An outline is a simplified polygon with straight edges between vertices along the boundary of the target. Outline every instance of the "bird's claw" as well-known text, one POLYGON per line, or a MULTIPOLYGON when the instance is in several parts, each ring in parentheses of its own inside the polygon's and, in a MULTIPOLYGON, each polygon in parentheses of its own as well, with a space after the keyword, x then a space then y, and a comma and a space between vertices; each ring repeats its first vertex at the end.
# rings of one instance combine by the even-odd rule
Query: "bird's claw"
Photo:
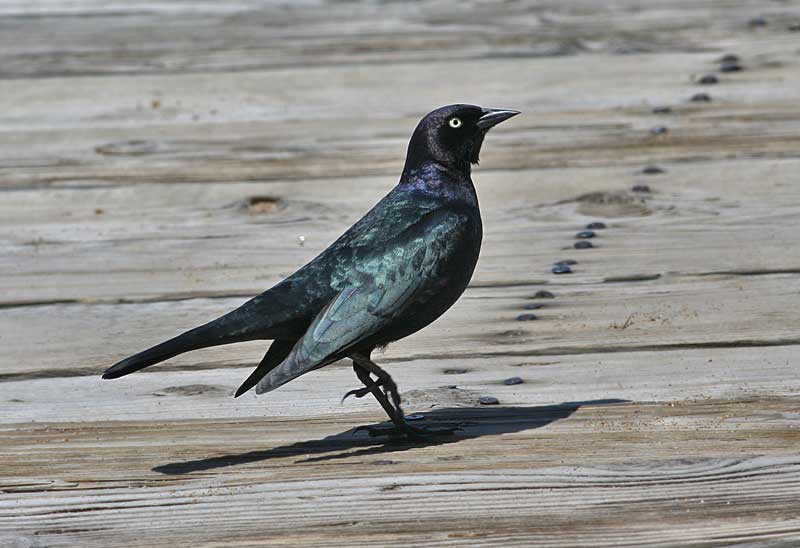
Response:
POLYGON ((360 389, 354 389, 347 392, 342 398, 340 403, 344 403, 347 398, 351 396, 355 396, 357 398, 361 398, 370 393, 372 388, 373 387, 364 387, 360 389))

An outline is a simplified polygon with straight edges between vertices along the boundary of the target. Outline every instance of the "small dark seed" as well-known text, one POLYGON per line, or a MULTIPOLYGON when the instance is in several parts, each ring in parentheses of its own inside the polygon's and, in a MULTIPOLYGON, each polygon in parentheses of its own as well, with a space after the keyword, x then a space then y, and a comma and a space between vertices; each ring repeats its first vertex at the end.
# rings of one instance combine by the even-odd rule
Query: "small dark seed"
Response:
POLYGON ((739 56, 735 54, 724 54, 719 60, 720 63, 731 62, 739 62, 740 60, 739 56))
POLYGON ((591 244, 593 243, 587 240, 580 240, 576 242, 575 241, 574 248, 577 249, 586 249, 595 247, 591 244))
POLYGON ((647 193, 651 192, 649 185, 645 184, 636 184, 630 189, 634 192, 647 193))
POLYGON ((530 321, 538 319, 536 315, 534 314, 522 314, 518 316, 517 316, 516 320, 519 321, 530 321))
POLYGON ((665 171, 664 169, 658 166, 652 165, 648 165, 650 166, 647 166, 642 169, 642 173, 651 175, 664 173, 665 171))
POLYGON ((551 270, 553 274, 568 274, 572 273, 572 270, 570 266, 566 265, 560 265, 558 266, 554 266, 551 270))
POLYGON ((551 292, 544 290, 540 290, 535 293, 532 298, 537 299, 550 299, 555 298, 555 295, 551 292))
POLYGON ((703 85, 711 85, 716 84, 720 81, 719 80, 716 75, 711 74, 701 77, 697 82, 698 84, 703 85))
POLYGON ((793 32, 800 32, 800 23, 794 23, 788 27, 788 31, 793 32))
POLYGON ((513 377, 503 380, 503 384, 510 386, 515 385, 523 384, 525 382, 519 377, 513 377))
POLYGON ((540 303, 531 303, 524 306, 525 311, 526 310, 533 310, 540 309, 544 307, 544 305, 540 303))
POLYGON ((754 17, 748 21, 748 26, 752 28, 758 28, 767 26, 767 20, 763 17, 754 17))
POLYGON ((424 415, 420 414, 411 414, 405 416, 405 420, 410 421, 416 421, 425 419, 424 415))
POLYGON ((445 369, 442 373, 449 375, 455 375, 464 374, 468 372, 468 370, 467 369, 459 368, 455 368, 451 369, 445 369))
POLYGON ((606 228, 606 224, 602 222, 592 222, 587 225, 586 228, 591 230, 604 229, 606 228))
POLYGON ((656 135, 662 135, 668 133, 669 129, 665 126, 656 126, 650 129, 650 133, 656 135))
POLYGON ((651 111, 655 114, 668 114, 672 112, 672 111, 671 107, 667 106, 660 106, 658 107, 654 107, 651 111))
POLYGON ((479 399, 479 403, 482 405, 495 405, 499 404, 499 400, 495 397, 489 396, 481 396, 479 399))
POLYGON ((737 62, 723 62, 720 67, 720 72, 737 72, 743 70, 742 66, 737 62))
POLYGON ((585 239, 592 238, 596 236, 595 232, 590 230, 587 230, 579 232, 575 235, 575 238, 580 239, 585 239))
POLYGON ((693 95, 690 99, 690 101, 695 102, 711 102, 712 99, 710 95, 706 93, 698 93, 693 95))

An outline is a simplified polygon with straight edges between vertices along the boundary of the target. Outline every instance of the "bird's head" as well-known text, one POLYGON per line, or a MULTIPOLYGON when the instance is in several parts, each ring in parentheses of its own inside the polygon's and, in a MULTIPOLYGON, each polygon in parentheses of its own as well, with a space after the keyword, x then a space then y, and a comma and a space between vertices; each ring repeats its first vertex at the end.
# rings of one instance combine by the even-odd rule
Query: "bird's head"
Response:
POLYGON ((477 164, 482 143, 489 129, 520 113, 514 110, 490 109, 468 104, 454 104, 437 109, 424 116, 417 126, 410 141, 407 154, 405 171, 414 169, 432 161, 451 169, 457 170, 469 175, 471 164, 477 164))

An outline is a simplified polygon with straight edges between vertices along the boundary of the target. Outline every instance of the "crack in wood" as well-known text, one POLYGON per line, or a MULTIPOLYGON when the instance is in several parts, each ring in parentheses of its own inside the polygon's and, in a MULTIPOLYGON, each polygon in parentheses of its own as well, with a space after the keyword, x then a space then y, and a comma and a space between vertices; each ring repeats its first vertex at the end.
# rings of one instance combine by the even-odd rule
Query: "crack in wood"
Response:
POLYGON ((510 356, 521 357, 533 357, 593 354, 604 354, 661 351, 665 352, 698 349, 716 349, 762 347, 791 346, 800 345, 800 337, 796 338, 782 338, 770 340, 761 340, 747 339, 728 341, 687 342, 646 345, 603 345, 579 347, 553 347, 538 349, 515 351, 511 350, 498 352, 449 353, 444 355, 430 354, 417 354, 406 357, 388 358, 382 361, 386 363, 406 362, 418 360, 456 360, 476 358, 506 357, 510 356))
MULTIPOLYGON (((515 351, 456 353, 452 352, 440 354, 433 353, 384 358, 380 361, 387 364, 413 362, 420 360, 448 361, 481 358, 522 357, 553 357, 575 355, 650 352, 669 352, 685 350, 775 347, 800 345, 800 338, 782 338, 771 340, 759 340, 747 339, 731 341, 686 342, 649 345, 623 345, 572 347, 551 347, 538 349, 515 351)), ((0 382, 9 382, 47 378, 76 377, 99 375, 108 364, 96 367, 62 368, 40 369, 32 371, 7 373, 0 374, 0 382)), ((171 365, 167 366, 169 371, 194 371, 224 369, 240 367, 252 367, 255 363, 207 362, 191 364, 171 365)), ((140 374, 163 372, 163 368, 141 370, 140 374)))

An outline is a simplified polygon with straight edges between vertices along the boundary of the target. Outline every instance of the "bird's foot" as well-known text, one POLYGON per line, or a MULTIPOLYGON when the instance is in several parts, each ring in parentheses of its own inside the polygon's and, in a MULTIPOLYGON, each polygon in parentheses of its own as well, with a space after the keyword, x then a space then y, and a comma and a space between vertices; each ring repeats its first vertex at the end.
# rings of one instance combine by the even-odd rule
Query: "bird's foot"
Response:
POLYGON ((413 426, 404 422, 399 425, 388 423, 384 423, 380 425, 369 425, 357 427, 354 432, 365 431, 372 437, 377 437, 386 436, 394 440, 429 441, 441 436, 451 436, 462 429, 458 426, 446 427, 423 427, 413 426))
POLYGON ((405 424, 401 430, 405 432, 406 437, 410 439, 429 440, 441 436, 450 436, 455 435, 456 432, 462 430, 459 426, 437 427, 422 427, 412 426, 408 424, 405 424))
POLYGON ((403 437, 399 429, 393 423, 383 423, 378 425, 363 425, 355 428, 353 433, 357 433, 363 431, 367 432, 370 437, 380 437, 385 436, 394 439, 399 439, 403 437))

